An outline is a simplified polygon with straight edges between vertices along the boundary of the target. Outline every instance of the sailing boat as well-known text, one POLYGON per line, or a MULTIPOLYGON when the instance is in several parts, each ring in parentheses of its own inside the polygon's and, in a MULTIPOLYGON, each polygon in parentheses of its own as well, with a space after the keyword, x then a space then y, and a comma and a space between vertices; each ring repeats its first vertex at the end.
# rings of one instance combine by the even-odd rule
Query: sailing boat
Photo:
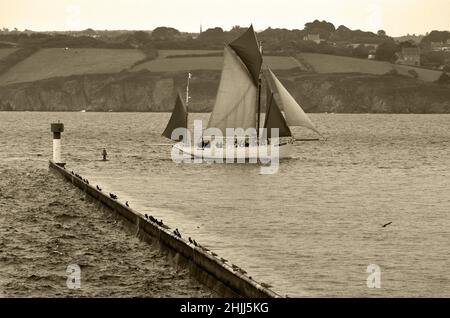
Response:
MULTIPOLYGON (((191 156, 207 159, 230 158, 242 158, 249 159, 259 155, 258 148, 271 142, 272 136, 272 128, 278 129, 278 137, 274 138, 276 144, 271 146, 279 147, 276 152, 279 158, 286 158, 291 156, 292 148, 296 140, 292 135, 289 126, 300 126, 308 128, 321 135, 307 115, 271 70, 267 67, 262 71, 263 62, 262 49, 258 44, 254 29, 252 26, 238 38, 224 47, 224 59, 220 83, 214 107, 203 137, 208 141, 194 145, 177 143, 174 147, 191 156), (217 141, 216 136, 208 136, 207 131, 211 129, 219 130, 225 137, 227 128, 241 128, 245 130, 253 128, 257 135, 249 138, 252 142, 238 143, 233 135, 234 142, 217 141), (261 99, 262 82, 263 77, 266 87, 266 116, 263 129, 260 129, 261 99), (213 142, 214 147, 210 147, 213 142)), ((170 139, 172 129, 180 127, 187 128, 187 109, 179 93, 171 118, 163 135, 170 139)), ((187 93, 186 102, 190 99, 187 93)), ((274 155, 267 152, 267 156, 274 155)))

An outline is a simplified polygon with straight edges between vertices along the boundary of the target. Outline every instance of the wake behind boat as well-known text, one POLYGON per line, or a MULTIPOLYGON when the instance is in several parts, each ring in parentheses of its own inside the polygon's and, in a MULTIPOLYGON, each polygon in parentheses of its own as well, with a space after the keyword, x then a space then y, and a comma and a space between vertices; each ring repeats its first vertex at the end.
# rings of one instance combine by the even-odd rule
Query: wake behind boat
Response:
POLYGON ((170 119, 165 130, 162 135, 176 141, 182 141, 173 146, 191 157, 207 159, 264 159, 275 156, 282 158, 287 158, 291 157, 293 145, 296 141, 290 129, 294 125, 308 128, 322 136, 300 106, 271 70, 263 64, 262 48, 259 44, 252 26, 248 30, 238 38, 224 47, 224 59, 220 83, 214 107, 201 140, 191 143, 187 138, 187 134, 181 136, 176 128, 184 128, 187 132, 189 93, 189 82, 191 75, 189 73, 185 102, 179 93, 170 119), (261 93, 264 84, 267 95, 266 100, 266 115, 263 127, 260 127, 261 107, 261 93), (230 128, 234 131, 234 135, 229 135, 230 128))

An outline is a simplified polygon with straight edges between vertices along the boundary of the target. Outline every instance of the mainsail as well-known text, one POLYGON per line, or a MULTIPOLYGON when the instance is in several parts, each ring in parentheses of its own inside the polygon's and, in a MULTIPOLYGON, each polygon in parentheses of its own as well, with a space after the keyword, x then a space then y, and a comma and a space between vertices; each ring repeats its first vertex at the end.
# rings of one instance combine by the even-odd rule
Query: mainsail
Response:
POLYGON ((272 138, 271 133, 271 128, 278 128, 279 130, 278 137, 291 137, 292 134, 286 122, 284 117, 279 108, 273 95, 275 95, 268 88, 267 91, 266 114, 264 126, 265 130, 264 138, 272 138))
MULTIPOLYGON (((174 109, 173 110, 171 117, 168 123, 166 128, 162 134, 162 136, 172 140, 171 136, 174 129, 179 128, 187 128, 187 121, 188 113, 182 97, 181 96, 180 92, 178 92, 178 93, 174 109)), ((180 137, 179 139, 175 141, 181 141, 180 137)))
POLYGON ((310 119, 305 113, 301 107, 277 78, 269 68, 268 82, 273 83, 272 88, 278 97, 278 99, 280 102, 280 107, 282 111, 284 111, 287 123, 290 126, 300 126, 308 128, 312 130, 321 135, 310 119))
POLYGON ((224 53, 224 59, 222 73, 219 87, 214 107, 208 123, 208 128, 219 128, 225 136, 227 128, 256 128, 257 88, 247 68, 230 46, 225 46, 224 53))

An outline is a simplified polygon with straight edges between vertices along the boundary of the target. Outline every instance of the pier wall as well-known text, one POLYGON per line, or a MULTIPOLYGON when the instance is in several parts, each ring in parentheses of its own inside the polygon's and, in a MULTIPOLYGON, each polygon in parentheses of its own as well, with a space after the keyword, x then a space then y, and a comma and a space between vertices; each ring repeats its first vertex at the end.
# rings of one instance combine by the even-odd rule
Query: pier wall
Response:
POLYGON ((118 201, 111 198, 106 194, 96 189, 96 187, 89 185, 52 161, 49 164, 50 169, 60 174, 67 180, 124 220, 136 233, 139 238, 149 243, 154 244, 169 254, 169 256, 177 265, 189 268, 191 274, 198 280, 207 286, 217 294, 223 297, 273 298, 281 297, 271 290, 262 286, 257 282, 245 275, 233 269, 231 265, 227 264, 217 257, 199 247, 195 247, 187 241, 172 234, 173 229, 167 229, 155 223, 145 219, 144 216, 118 201))

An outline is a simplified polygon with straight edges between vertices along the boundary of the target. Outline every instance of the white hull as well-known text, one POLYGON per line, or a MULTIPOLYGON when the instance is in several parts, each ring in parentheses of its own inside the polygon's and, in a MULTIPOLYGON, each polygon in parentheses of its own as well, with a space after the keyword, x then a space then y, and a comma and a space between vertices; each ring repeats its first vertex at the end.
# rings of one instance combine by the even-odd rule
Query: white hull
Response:
POLYGON ((260 146, 250 146, 246 147, 240 146, 237 147, 233 146, 220 148, 216 147, 208 148, 202 148, 194 146, 184 146, 179 144, 173 145, 178 149, 192 158, 213 159, 218 160, 222 159, 227 161, 227 162, 239 160, 262 159, 279 158, 279 159, 292 157, 293 143, 282 143, 278 145, 260 146))

